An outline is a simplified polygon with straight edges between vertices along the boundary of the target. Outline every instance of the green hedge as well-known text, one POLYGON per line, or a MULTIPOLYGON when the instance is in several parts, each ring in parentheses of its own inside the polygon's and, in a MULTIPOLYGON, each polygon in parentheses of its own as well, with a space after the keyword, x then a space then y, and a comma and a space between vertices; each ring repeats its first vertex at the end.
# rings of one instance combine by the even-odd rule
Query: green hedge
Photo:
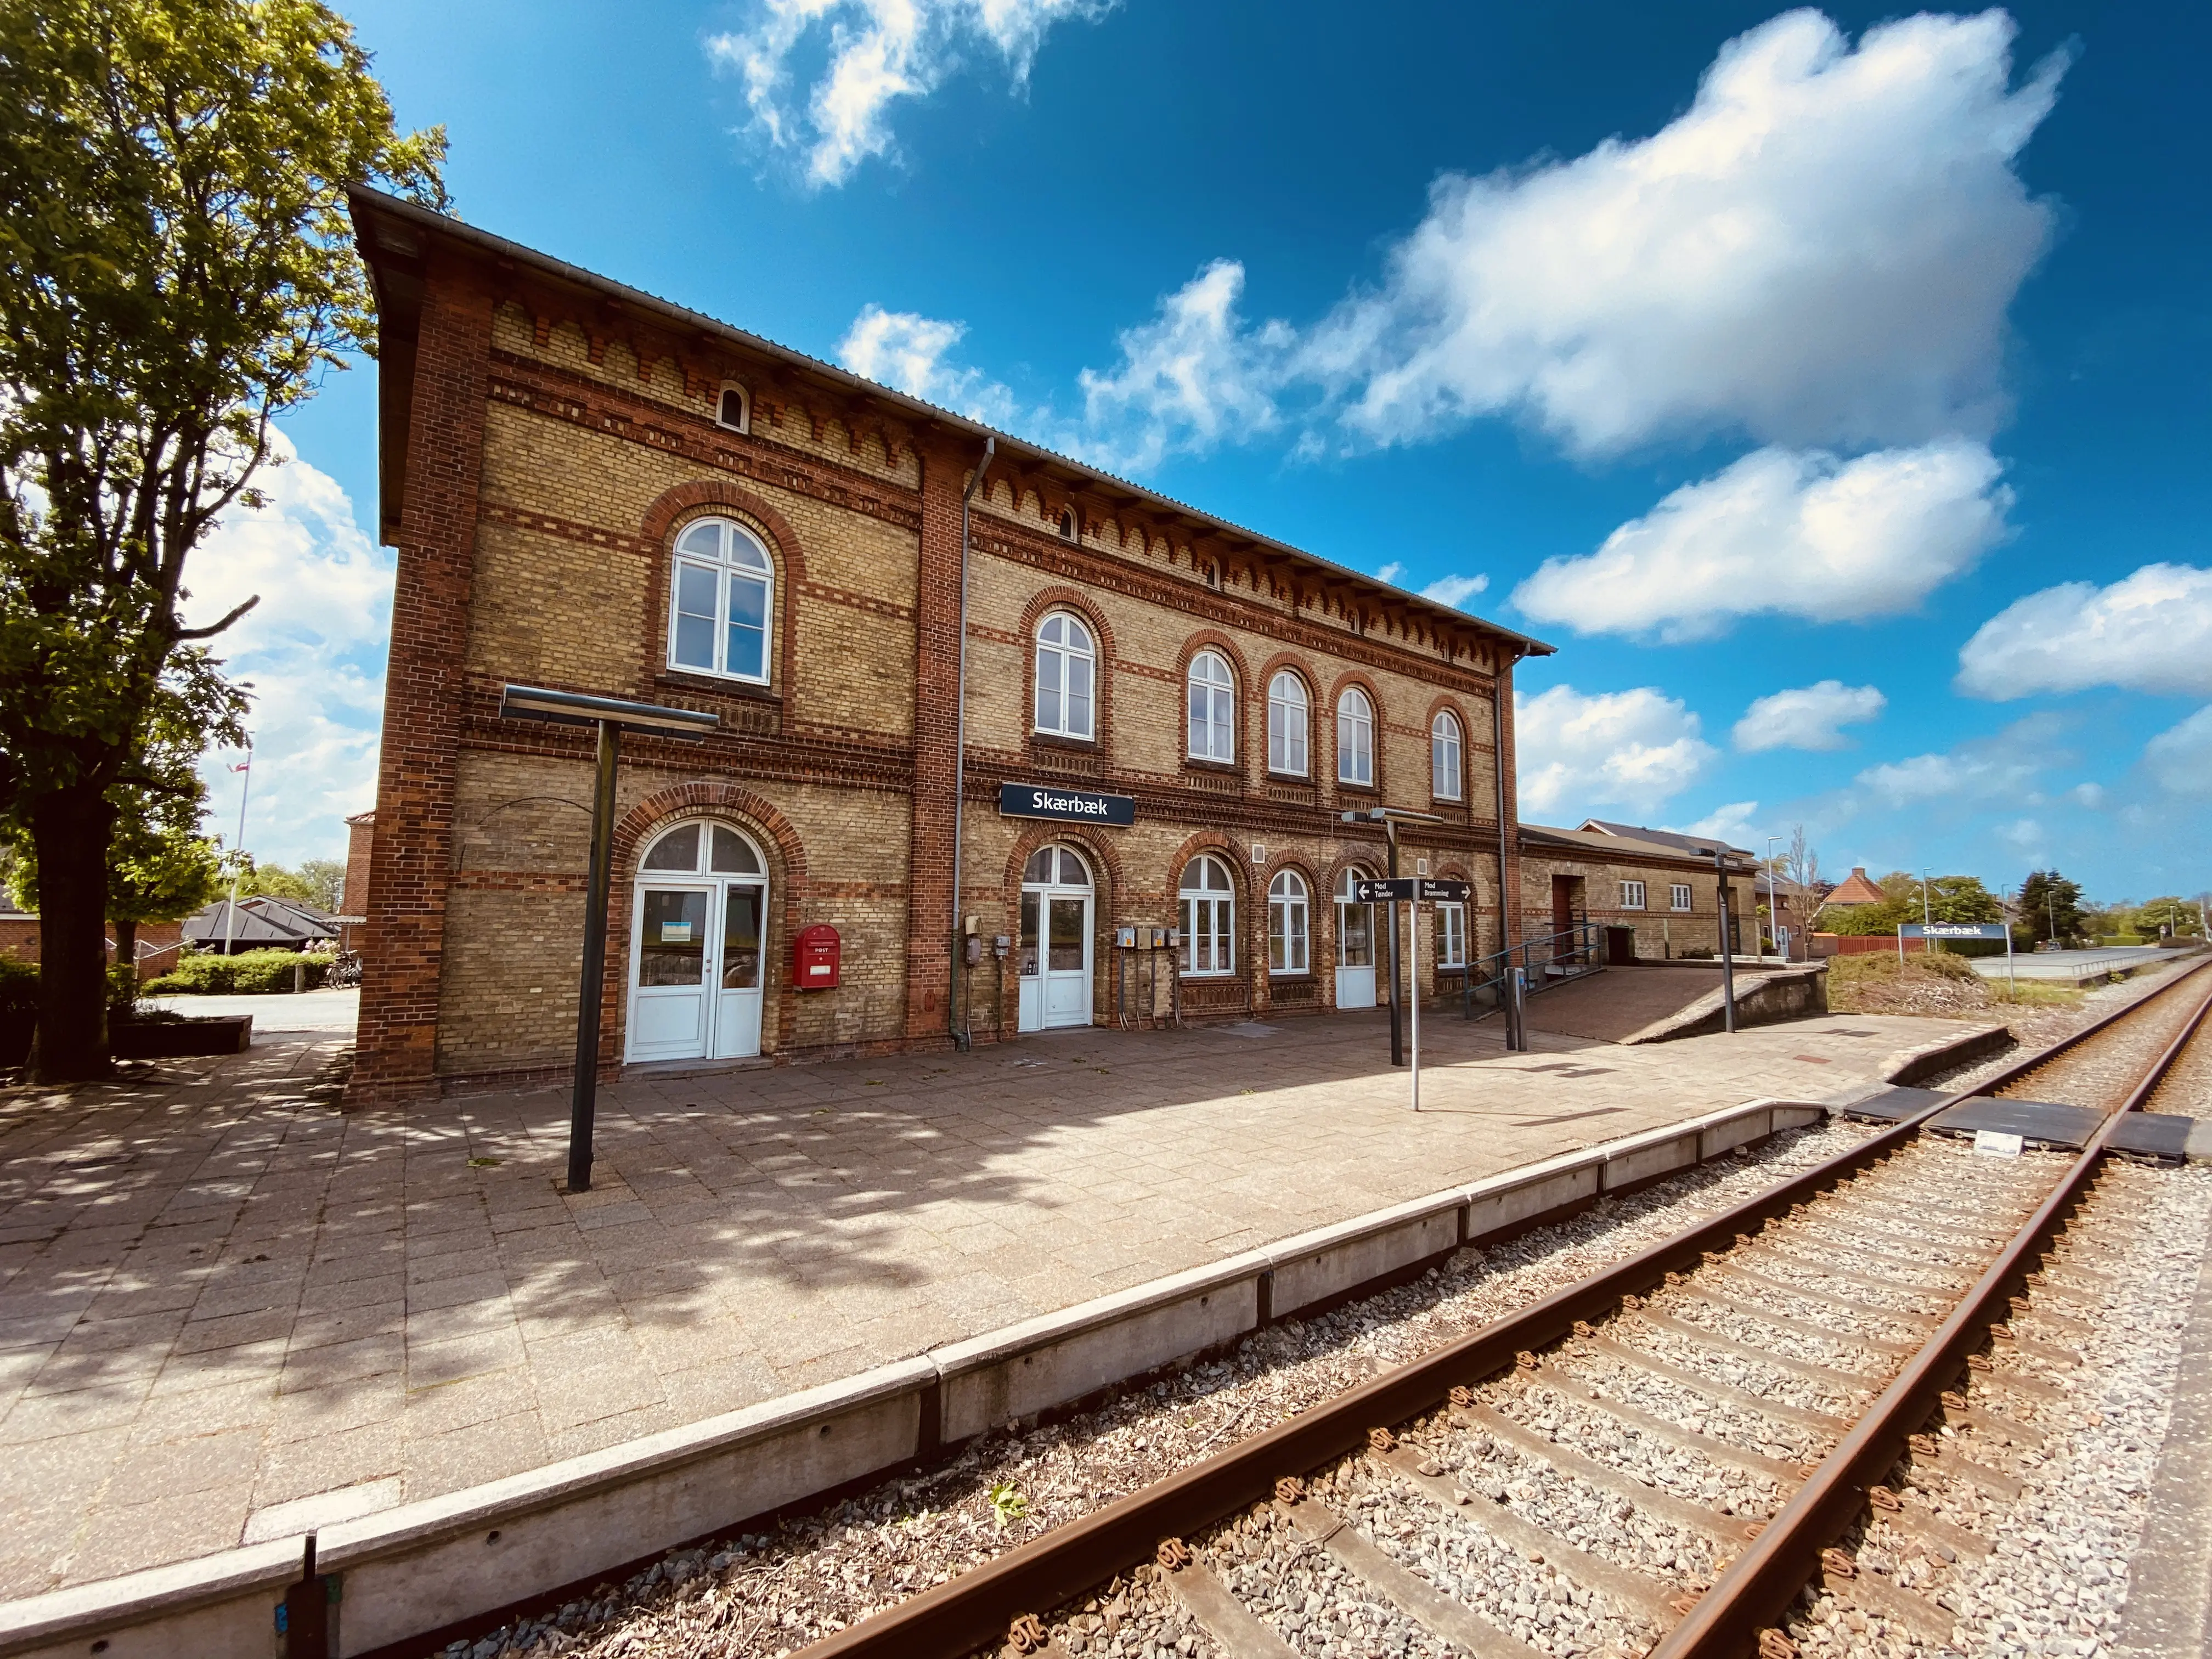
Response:
POLYGON ((319 988, 327 976, 332 960, 330 957, 271 948, 227 956, 216 953, 182 957, 172 971, 143 983, 143 995, 252 994, 287 993, 293 989, 295 967, 306 963, 306 989, 319 988))

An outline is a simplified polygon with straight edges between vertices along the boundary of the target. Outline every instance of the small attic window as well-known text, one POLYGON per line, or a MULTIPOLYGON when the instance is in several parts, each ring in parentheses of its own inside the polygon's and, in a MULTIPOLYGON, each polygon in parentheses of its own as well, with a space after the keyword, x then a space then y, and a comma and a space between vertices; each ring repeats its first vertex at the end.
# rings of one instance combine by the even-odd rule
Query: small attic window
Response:
POLYGON ((1222 586, 1221 570, 1218 562, 1209 560, 1203 568, 1202 579, 1208 587, 1218 591, 1222 586))
POLYGON ((1062 538, 1071 541, 1079 539, 1078 520, 1072 508, 1063 508, 1059 518, 1058 532, 1062 538))
POLYGON ((743 386, 733 382, 725 382, 718 393, 715 415, 716 424, 741 434, 750 431, 750 397, 743 386))

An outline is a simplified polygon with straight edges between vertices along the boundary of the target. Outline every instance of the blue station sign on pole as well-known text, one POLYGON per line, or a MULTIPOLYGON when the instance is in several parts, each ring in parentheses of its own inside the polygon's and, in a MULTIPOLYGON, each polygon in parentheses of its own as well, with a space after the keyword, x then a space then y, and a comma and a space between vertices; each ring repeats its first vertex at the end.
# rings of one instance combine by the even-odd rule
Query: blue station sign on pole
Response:
POLYGON ((2014 984, 2014 951, 2010 927, 2003 922, 1899 923, 1898 933, 1899 961, 1902 964, 1905 954, 1904 941, 1909 939, 1922 939, 1925 951, 1927 940, 2002 940, 2005 941, 2008 984, 2014 984))

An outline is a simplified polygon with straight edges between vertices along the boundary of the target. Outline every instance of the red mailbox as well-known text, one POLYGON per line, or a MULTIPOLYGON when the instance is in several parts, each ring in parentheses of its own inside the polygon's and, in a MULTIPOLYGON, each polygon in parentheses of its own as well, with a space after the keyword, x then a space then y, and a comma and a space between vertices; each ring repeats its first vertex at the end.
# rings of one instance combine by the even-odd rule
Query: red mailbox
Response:
POLYGON ((829 924, 814 924, 801 930, 795 938, 793 946, 793 985, 799 991, 830 989, 838 987, 841 961, 841 939, 837 930, 829 924))

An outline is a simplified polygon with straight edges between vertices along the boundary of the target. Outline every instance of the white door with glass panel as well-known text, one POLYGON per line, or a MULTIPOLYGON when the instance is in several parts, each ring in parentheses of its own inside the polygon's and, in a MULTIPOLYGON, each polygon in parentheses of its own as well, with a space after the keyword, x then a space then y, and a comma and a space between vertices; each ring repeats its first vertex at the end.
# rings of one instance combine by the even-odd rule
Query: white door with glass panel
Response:
POLYGON ((1375 938, 1376 925, 1373 905, 1355 899, 1356 884, 1370 878, 1365 872, 1353 866, 1342 872, 1335 886, 1336 951, 1335 1005, 1340 1010, 1372 1008, 1377 1004, 1375 938))
POLYGON ((767 879, 761 854, 748 837, 724 824, 694 822, 669 830, 651 844, 638 870, 634 917, 626 1059, 633 1062, 752 1056, 760 1053, 767 879))
POLYGON ((1091 1024, 1092 1017, 1091 882, 1085 861, 1072 848, 1054 846, 1038 849, 1024 867, 1020 915, 1018 1030, 1024 1031, 1091 1024))

